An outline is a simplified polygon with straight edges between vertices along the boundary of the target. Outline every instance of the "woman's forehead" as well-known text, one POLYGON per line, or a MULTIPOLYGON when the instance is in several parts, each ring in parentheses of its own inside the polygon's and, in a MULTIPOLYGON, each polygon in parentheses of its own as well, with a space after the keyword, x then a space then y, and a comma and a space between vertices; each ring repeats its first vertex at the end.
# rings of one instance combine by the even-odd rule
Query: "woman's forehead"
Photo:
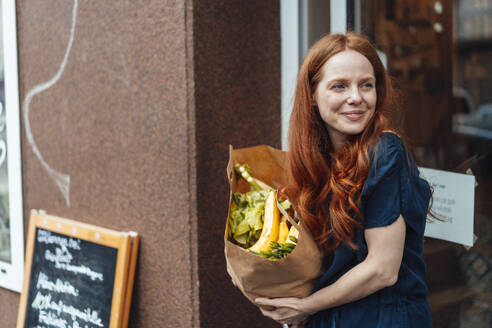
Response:
POLYGON ((366 57, 360 53, 354 50, 345 50, 340 52, 329 58, 322 68, 322 75, 330 79, 339 78, 345 79, 350 78, 367 78, 374 77, 374 70, 372 65, 366 57))

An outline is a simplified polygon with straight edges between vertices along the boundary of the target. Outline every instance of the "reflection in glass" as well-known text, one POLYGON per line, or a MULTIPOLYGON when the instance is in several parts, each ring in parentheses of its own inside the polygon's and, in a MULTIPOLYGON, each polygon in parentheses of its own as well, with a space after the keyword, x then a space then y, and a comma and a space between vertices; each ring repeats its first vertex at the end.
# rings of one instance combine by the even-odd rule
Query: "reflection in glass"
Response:
POLYGON ((475 190, 475 233, 479 239, 469 251, 456 244, 427 239, 424 254, 428 267, 427 279, 430 291, 429 300, 431 304, 434 327, 489 327, 491 322, 492 264, 490 249, 492 234, 492 203, 489 198, 492 193, 492 91, 492 0, 444 0, 438 1, 416 0, 375 0, 360 2, 361 32, 369 36, 386 58, 388 70, 394 79, 399 94, 397 114, 392 117, 393 123, 400 127, 410 145, 417 162, 420 166, 475 175, 478 185, 475 190))
POLYGON ((0 261, 8 262, 11 263, 10 232, 9 205, 8 172, 7 161, 6 124, 5 101, 4 87, 5 83, 4 72, 4 61, 2 19, 2 7, 0 4, 0 261))

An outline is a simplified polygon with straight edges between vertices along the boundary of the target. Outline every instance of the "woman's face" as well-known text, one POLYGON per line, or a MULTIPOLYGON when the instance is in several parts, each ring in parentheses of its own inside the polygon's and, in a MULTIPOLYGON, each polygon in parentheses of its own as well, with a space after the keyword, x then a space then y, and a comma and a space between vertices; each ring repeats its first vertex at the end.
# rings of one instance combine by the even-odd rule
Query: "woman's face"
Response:
POLYGON ((321 79, 314 93, 314 102, 318 106, 321 117, 325 123, 336 151, 339 150, 343 145, 348 136, 361 133, 368 123, 374 113, 377 99, 376 90, 376 81, 373 67, 367 58, 358 52, 353 50, 345 50, 331 57, 324 65, 321 69, 321 79))

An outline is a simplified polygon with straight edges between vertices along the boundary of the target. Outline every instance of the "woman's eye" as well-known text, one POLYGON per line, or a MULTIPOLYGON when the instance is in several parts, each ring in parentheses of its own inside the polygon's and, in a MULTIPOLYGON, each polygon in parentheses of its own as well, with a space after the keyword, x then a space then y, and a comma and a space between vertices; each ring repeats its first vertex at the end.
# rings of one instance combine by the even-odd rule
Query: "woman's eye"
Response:
POLYGON ((365 83, 361 86, 364 88, 368 89, 373 88, 373 83, 369 82, 365 83))
POLYGON ((344 88, 344 85, 340 83, 332 85, 331 89, 340 90, 344 88))

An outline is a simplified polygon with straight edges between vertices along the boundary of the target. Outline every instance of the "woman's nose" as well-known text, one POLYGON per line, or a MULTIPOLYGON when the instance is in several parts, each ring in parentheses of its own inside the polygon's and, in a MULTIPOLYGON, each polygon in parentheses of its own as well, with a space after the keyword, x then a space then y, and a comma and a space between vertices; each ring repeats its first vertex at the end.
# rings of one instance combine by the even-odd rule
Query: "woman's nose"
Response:
POLYGON ((362 97, 361 97, 359 88, 357 87, 352 87, 349 92, 350 92, 348 96, 349 96, 347 100, 348 104, 358 104, 362 101, 362 97))

